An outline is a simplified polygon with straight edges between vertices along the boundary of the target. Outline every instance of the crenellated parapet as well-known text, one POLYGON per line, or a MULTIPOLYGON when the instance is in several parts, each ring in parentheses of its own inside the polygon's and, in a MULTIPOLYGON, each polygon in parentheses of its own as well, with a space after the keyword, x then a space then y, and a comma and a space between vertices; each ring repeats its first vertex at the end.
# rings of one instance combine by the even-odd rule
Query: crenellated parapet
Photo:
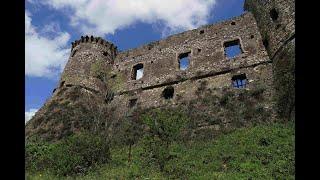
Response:
POLYGON ((90 38, 87 34, 86 36, 80 36, 82 37, 78 40, 76 40, 70 44, 72 45, 71 52, 78 46, 81 44, 86 43, 91 43, 100 45, 105 47, 105 48, 110 50, 112 58, 114 58, 116 57, 118 53, 117 46, 116 46, 112 43, 103 39, 104 38, 99 37, 95 37, 91 35, 90 38))

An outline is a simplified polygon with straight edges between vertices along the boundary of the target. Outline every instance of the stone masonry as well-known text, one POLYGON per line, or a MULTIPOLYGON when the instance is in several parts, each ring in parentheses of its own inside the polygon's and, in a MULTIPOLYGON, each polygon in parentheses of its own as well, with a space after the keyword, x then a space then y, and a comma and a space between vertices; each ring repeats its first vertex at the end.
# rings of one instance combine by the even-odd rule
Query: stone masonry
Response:
MULTIPOLYGON (((198 99, 197 88, 205 80, 208 88, 213 90, 226 88, 235 89, 233 82, 236 77, 244 77, 247 85, 243 88, 248 90, 262 84, 267 87, 265 94, 269 107, 273 107, 274 88, 274 69, 278 69, 273 64, 274 59, 282 59, 292 55, 291 51, 280 58, 276 58, 294 38, 294 0, 246 0, 245 9, 250 11, 232 19, 170 36, 165 39, 147 44, 127 51, 119 52, 114 44, 98 37, 86 36, 72 43, 72 47, 69 59, 63 72, 58 86, 53 92, 52 98, 47 101, 44 107, 38 111, 33 119, 39 119, 45 112, 52 99, 57 99, 62 89, 69 88, 76 86, 91 94, 96 94, 102 97, 106 105, 114 106, 118 116, 124 116, 131 108, 138 107, 145 109, 177 105, 182 102, 198 99), (230 45, 239 45, 241 53, 234 57, 227 57, 226 48, 230 45), (188 57, 189 63, 187 69, 180 69, 180 57, 188 57), (142 78, 137 78, 138 69, 143 70, 142 78)), ((27 123, 27 132, 31 129, 27 123)))
POLYGON ((290 120, 295 119, 295 0, 245 0, 244 9, 252 12, 258 22, 258 26, 263 39, 263 42, 268 52, 270 59, 273 63, 273 71, 274 83, 273 85, 276 93, 275 97, 277 113, 281 119, 290 120))
POLYGON ((114 97, 111 103, 118 104, 118 109, 125 111, 129 108, 129 104, 130 100, 136 99, 136 104, 143 108, 158 107, 164 105, 169 101, 172 103, 179 103, 180 100, 196 98, 195 89, 200 82, 204 79, 208 81, 210 87, 222 87, 227 86, 232 87, 232 76, 245 73, 248 80, 248 88, 254 83, 258 81, 264 81, 268 86, 272 84, 272 72, 268 55, 263 45, 261 36, 258 29, 255 19, 251 13, 246 13, 241 16, 230 20, 213 25, 204 26, 198 29, 187 31, 179 34, 173 35, 165 39, 148 44, 138 48, 122 52, 118 52, 114 45, 103 40, 96 42, 97 38, 83 37, 81 41, 76 41, 71 53, 70 59, 63 73, 61 80, 66 85, 80 85, 100 92, 106 94, 103 82, 99 78, 90 76, 90 71, 100 57, 103 62, 98 64, 103 66, 106 71, 110 68, 106 78, 109 85, 113 91, 114 97), (226 58, 224 43, 239 40, 242 53, 234 58, 226 58), (179 70, 179 54, 190 53, 190 58, 189 67, 185 70, 179 70), (143 66, 143 77, 137 80, 131 78, 135 67, 140 64, 143 66), (167 100, 161 94, 167 86, 172 86, 174 89, 173 99, 167 100))

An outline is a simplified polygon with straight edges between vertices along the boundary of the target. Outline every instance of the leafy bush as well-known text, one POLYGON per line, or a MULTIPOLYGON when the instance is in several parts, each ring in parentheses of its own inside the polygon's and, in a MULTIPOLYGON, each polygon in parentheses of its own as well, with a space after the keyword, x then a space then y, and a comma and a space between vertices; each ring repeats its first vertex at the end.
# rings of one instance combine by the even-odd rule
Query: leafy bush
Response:
POLYGON ((260 99, 264 97, 262 96, 264 92, 266 89, 266 87, 262 85, 259 84, 258 86, 250 91, 250 95, 255 98, 258 99, 260 99))
POLYGON ((142 114, 142 119, 145 124, 149 127, 150 131, 145 135, 143 139, 144 154, 144 160, 147 164, 151 164, 155 162, 159 165, 161 171, 163 171, 165 166, 166 162, 174 157, 169 150, 171 143, 178 140, 182 132, 186 127, 189 121, 189 120, 183 111, 180 109, 171 110, 167 109, 155 109, 143 115, 142 114))
POLYGON ((139 115, 139 111, 135 111, 131 113, 130 114, 130 115, 123 118, 119 125, 119 130, 115 132, 112 138, 111 145, 114 146, 128 147, 129 152, 128 153, 128 162, 131 162, 131 150, 133 145, 139 141, 139 140, 143 135, 143 129, 142 124, 138 121, 139 115))
POLYGON ((153 135, 158 135, 160 139, 167 142, 171 142, 175 140, 179 137, 181 130, 184 129, 189 121, 188 117, 186 115, 182 109, 177 108, 175 109, 154 109, 147 113, 142 115, 142 120, 150 129, 150 133, 153 135))
POLYGON ((49 144, 49 143, 41 141, 28 142, 26 145, 25 158, 26 156, 26 169, 32 171, 37 171, 48 170, 54 174, 61 175, 69 175, 77 173, 85 173, 91 168, 96 166, 107 162, 110 158, 109 146, 104 138, 95 135, 84 133, 79 134, 70 136, 63 140, 58 142, 49 144))
POLYGON ((33 142, 29 142, 26 144, 25 151, 25 162, 26 168, 27 170, 40 171, 45 169, 50 163, 50 159, 48 158, 48 154, 51 152, 54 147, 54 145, 46 142, 40 141, 37 141, 33 142))

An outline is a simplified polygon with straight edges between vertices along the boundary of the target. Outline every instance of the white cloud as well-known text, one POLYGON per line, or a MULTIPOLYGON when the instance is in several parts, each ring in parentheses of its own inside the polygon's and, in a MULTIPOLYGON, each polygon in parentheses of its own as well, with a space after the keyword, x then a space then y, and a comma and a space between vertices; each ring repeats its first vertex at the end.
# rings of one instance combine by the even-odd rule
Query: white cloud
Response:
MULTIPOLYGON (((82 33, 86 34, 105 35, 109 33, 114 33, 115 30, 127 27, 139 21, 152 24, 161 23, 162 27, 161 29, 164 34, 169 33, 196 28, 206 23, 212 7, 216 4, 216 0, 42 0, 37 2, 50 6, 52 8, 60 10, 64 10, 69 17, 72 25, 80 29, 82 33)), ((36 0, 28 1, 35 3, 36 0)))
POLYGON ((32 20, 28 11, 25 14, 25 69, 26 75, 30 76, 41 77, 47 77, 49 78, 56 77, 56 75, 62 71, 66 63, 70 52, 70 48, 67 43, 70 38, 70 36, 67 32, 53 31, 59 29, 59 28, 51 23, 43 27, 43 30, 39 32, 36 27, 32 25, 32 20), (53 38, 49 37, 49 34, 53 34, 53 38))
POLYGON ((35 114, 38 110, 39 109, 29 109, 29 111, 25 112, 25 123, 27 123, 35 114))

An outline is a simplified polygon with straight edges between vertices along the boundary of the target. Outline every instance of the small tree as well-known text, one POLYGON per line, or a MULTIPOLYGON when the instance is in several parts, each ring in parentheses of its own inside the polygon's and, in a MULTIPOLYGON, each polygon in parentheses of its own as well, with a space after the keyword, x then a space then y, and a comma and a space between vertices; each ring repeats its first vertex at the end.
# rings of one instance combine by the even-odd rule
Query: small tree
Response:
POLYGON ((132 157, 132 146, 138 141, 141 136, 141 132, 142 132, 141 126, 138 121, 139 113, 138 109, 137 111, 133 111, 129 116, 127 116, 122 124, 124 133, 122 134, 126 137, 123 138, 124 142, 128 147, 129 145, 128 161, 130 164, 132 157))
POLYGON ((172 158, 169 151, 169 148, 172 142, 178 140, 182 131, 184 130, 189 121, 189 120, 185 113, 180 109, 171 110, 167 109, 155 109, 143 115, 142 114, 142 119, 145 124, 149 127, 149 131, 144 137, 144 148, 146 155, 148 161, 156 161, 159 166, 161 171, 163 171, 165 164, 165 162, 172 158))
MULTIPOLYGON (((89 122, 89 128, 88 130, 92 133, 96 134, 103 135, 106 141, 108 142, 110 141, 109 136, 109 129, 112 124, 114 120, 114 116, 113 111, 111 106, 109 106, 103 101, 102 100, 98 103, 92 99, 94 99, 94 96, 92 94, 88 93, 84 93, 82 97, 82 103, 84 104, 86 111, 86 118, 89 122)), ((103 97, 100 93, 99 97, 103 100, 103 97)), ((95 100, 97 100, 96 96, 95 100)))

